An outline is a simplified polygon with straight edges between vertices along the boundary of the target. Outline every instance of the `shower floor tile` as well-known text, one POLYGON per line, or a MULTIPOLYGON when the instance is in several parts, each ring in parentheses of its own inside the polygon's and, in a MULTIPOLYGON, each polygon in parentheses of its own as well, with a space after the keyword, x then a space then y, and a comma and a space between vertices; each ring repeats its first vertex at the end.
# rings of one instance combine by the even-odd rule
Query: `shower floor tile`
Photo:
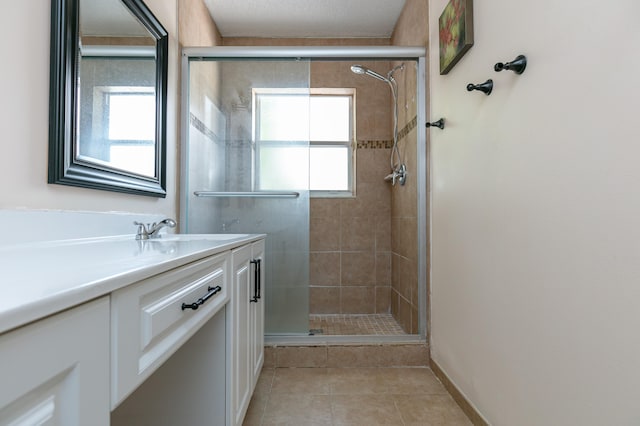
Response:
POLYGON ((310 322, 309 326, 310 330, 310 334, 319 335, 404 335, 405 333, 391 314, 332 314, 320 315, 312 314, 309 318, 310 322))

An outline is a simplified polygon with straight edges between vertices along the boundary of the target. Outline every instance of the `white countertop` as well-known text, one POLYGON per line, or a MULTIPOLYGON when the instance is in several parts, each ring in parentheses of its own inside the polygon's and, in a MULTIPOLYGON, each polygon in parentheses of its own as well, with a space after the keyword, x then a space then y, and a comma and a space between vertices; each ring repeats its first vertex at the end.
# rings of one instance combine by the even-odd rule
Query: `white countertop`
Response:
POLYGON ((0 333, 17 327, 109 293, 120 288, 165 271, 245 244, 263 238, 264 234, 168 234, 159 239, 136 241, 133 235, 33 243, 0 247, 0 333))

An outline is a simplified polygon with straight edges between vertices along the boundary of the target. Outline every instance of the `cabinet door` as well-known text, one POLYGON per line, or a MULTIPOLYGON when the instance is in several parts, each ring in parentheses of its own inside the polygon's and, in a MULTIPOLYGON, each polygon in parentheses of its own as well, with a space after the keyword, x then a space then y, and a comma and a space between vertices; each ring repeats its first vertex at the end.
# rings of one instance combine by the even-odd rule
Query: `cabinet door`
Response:
POLYGON ((254 262, 253 266, 258 269, 259 276, 257 278, 259 283, 258 296, 256 303, 250 303, 251 313, 251 328, 250 333, 251 341, 252 363, 252 387, 254 389, 260 374, 264 360, 264 324, 265 290, 264 286, 265 282, 265 273, 266 267, 264 253, 265 244, 263 239, 252 244, 252 259, 254 262))
POLYGON ((20 328, 0 336, 0 375, 2 382, 0 389, 0 424, 30 425, 35 424, 60 425, 109 425, 109 297, 99 299, 20 328))
POLYGON ((231 405, 231 419, 233 425, 241 425, 250 400, 252 388, 252 380, 250 337, 250 299, 253 295, 253 284, 251 262, 251 244, 232 251, 232 284, 230 329, 228 333, 230 340, 231 375, 230 379, 231 405))

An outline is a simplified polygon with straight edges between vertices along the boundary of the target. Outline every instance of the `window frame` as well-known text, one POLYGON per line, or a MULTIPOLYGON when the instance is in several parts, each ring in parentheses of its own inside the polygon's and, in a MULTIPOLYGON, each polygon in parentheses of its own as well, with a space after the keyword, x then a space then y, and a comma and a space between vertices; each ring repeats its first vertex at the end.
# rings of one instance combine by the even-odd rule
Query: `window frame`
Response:
POLYGON ((349 141, 320 141, 308 140, 309 154, 309 166, 310 168, 311 151, 312 147, 332 147, 339 146, 348 148, 348 190, 309 190, 309 196, 313 198, 356 198, 356 155, 357 151, 356 134, 356 88, 311 88, 307 89, 285 88, 252 88, 253 103, 255 109, 252 122, 252 134, 254 147, 252 163, 255 187, 260 188, 259 179, 260 175, 259 164, 259 145, 282 146, 288 142, 282 141, 262 141, 258 138, 259 126, 259 105, 258 96, 266 94, 299 95, 306 95, 310 97, 319 96, 327 97, 332 96, 349 97, 349 141))

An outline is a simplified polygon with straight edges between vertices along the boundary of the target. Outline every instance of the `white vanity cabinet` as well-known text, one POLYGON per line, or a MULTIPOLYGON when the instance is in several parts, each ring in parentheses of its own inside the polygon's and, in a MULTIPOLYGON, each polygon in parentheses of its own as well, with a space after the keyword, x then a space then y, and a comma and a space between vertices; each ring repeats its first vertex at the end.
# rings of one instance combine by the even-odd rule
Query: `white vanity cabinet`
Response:
POLYGON ((252 394, 263 364, 264 356, 264 273, 265 269, 264 258, 264 239, 248 245, 232 251, 232 290, 228 340, 231 363, 231 369, 229 373, 229 380, 231 388, 231 424, 235 426, 242 425, 252 394))
POLYGON ((107 296, 10 331, 0 336, 0 425, 109 425, 109 300, 107 296))
POLYGON ((35 424, 85 426, 147 424, 172 426, 178 424, 224 426, 241 425, 263 363, 264 281, 264 234, 208 235, 177 235, 160 240, 142 242, 120 237, 34 244, 3 251, 3 279, 16 285, 0 287, 0 425, 31 425, 35 424), (75 263, 60 261, 73 258, 75 263))
POLYGON ((112 339, 111 344, 112 408, 114 408, 146 379, 219 310, 228 302, 228 268, 230 253, 226 252, 166 272, 113 292, 111 296, 111 319, 112 339))

